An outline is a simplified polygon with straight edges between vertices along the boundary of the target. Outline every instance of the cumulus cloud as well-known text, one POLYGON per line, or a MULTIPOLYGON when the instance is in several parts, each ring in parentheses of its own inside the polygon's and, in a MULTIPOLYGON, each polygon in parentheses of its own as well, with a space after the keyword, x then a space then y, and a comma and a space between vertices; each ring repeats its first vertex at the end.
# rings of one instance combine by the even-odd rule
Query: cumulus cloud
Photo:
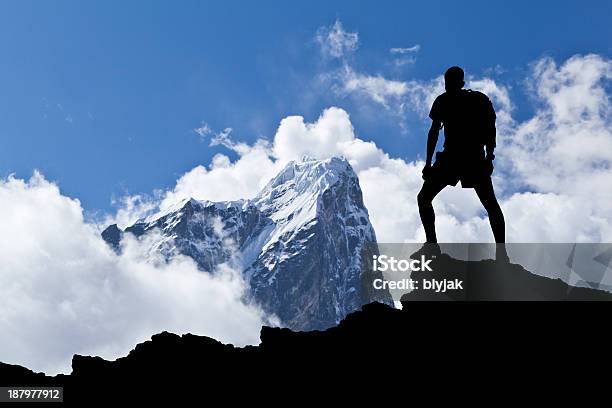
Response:
POLYGON ((612 62, 595 55, 572 57, 559 67, 552 59, 546 58, 534 64, 531 82, 534 95, 540 103, 540 108, 533 118, 519 125, 507 144, 508 153, 513 159, 514 169, 526 185, 531 188, 558 193, 588 193, 609 198, 610 189, 600 189, 605 179, 610 180, 612 155, 612 117, 609 97, 606 92, 606 86, 612 78, 612 62))
POLYGON ((160 204, 160 209, 164 211, 183 199, 194 198, 199 200, 226 201, 254 197, 265 184, 271 178, 280 170, 280 164, 270 159, 271 150, 268 142, 261 140, 252 145, 234 142, 228 139, 224 145, 237 153, 239 157, 236 161, 232 162, 228 156, 221 154, 215 155, 208 166, 199 165, 181 176, 172 190, 165 193, 160 204))
MULTIPOLYGON (((167 262, 146 251, 151 244, 128 237, 124 240, 123 255, 116 255, 101 238, 97 229, 85 222, 79 201, 62 195, 56 185, 48 181, 38 172, 28 181, 11 177, 0 181, 0 222, 4 239, 0 240, 0 348, 0 361, 19 364, 50 373, 69 372, 73 353, 100 355, 112 359, 124 355, 136 344, 163 330, 198 333, 236 344, 256 344, 265 316, 257 307, 243 303, 245 285, 239 274, 227 265, 212 273, 200 272, 191 258, 178 256, 167 262)), ((154 235, 144 239, 156 239, 154 235)))
POLYGON ((506 176, 516 189, 525 189, 540 194, 546 194, 547 203, 535 209, 539 217, 532 217, 532 228, 538 229, 542 223, 556 224, 553 240, 562 240, 575 236, 577 240, 594 241, 606 241, 612 238, 607 221, 612 217, 612 191, 608 186, 612 176, 612 113, 608 91, 612 74, 612 61, 597 55, 576 55, 559 66, 550 58, 542 59, 533 64, 530 85, 533 96, 539 104, 539 108, 534 116, 502 134, 500 150, 510 168, 506 176))

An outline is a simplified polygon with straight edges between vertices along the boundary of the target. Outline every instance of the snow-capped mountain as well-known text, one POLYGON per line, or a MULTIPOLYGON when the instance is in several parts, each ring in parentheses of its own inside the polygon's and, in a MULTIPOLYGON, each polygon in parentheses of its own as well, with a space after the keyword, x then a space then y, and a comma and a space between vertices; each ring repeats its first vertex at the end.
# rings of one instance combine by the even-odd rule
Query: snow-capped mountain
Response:
POLYGON ((300 161, 292 161, 252 199, 224 202, 185 200, 171 210, 143 219, 122 231, 113 224, 103 232, 103 238, 117 249, 122 235, 126 231, 140 237, 158 228, 162 238, 154 244, 154 248, 169 257, 177 252, 192 257, 203 271, 211 271, 219 264, 227 262, 239 267, 250 287, 250 294, 267 312, 274 313, 284 325, 295 330, 323 329, 336 324, 349 313, 372 301, 392 304, 391 296, 369 290, 371 278, 365 276, 366 270, 362 256, 365 244, 376 242, 376 237, 363 202, 358 179, 350 165, 344 158, 334 157, 327 160, 316 160, 305 157, 300 161))

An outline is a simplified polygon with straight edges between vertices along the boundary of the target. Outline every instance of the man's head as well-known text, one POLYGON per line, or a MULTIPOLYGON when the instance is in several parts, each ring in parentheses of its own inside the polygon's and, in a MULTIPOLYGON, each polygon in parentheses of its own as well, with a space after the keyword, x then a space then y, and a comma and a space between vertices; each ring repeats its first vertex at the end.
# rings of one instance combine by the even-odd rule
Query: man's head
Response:
POLYGON ((445 84, 445 90, 450 91, 462 89, 465 84, 464 79, 464 73, 463 69, 457 66, 453 66, 448 69, 444 74, 445 84))

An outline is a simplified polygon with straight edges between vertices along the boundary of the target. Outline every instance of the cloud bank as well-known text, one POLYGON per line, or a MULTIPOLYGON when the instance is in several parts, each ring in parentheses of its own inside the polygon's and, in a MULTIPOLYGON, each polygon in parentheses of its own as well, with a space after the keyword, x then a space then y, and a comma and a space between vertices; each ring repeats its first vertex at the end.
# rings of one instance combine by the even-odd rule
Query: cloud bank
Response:
POLYGON ((266 317, 257 307, 243 303, 245 287, 239 273, 223 264, 214 274, 202 273, 190 258, 178 256, 167 262, 143 251, 151 245, 129 237, 123 241, 124 253, 119 256, 109 249, 94 226, 85 222, 79 201, 62 195, 57 186, 36 172, 28 182, 11 177, 0 181, 0 222, 3 238, 0 243, 0 361, 19 364, 51 374, 69 371, 73 353, 98 355, 111 359, 124 355, 138 343, 163 330, 179 333, 191 332, 208 335, 223 341, 242 345, 259 343, 259 331, 266 317))

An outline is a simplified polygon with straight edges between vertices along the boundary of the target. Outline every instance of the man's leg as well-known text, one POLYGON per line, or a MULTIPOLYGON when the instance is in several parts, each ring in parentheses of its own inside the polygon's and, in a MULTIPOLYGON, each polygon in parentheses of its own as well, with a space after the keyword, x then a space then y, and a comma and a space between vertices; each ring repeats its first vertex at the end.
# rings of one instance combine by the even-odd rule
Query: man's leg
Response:
POLYGON ((435 215, 432 203, 433 200, 438 193, 443 190, 446 184, 436 177, 431 177, 425 180, 421 189, 417 196, 417 200, 419 209, 420 217, 425 231, 427 243, 436 243, 437 239, 435 229, 435 215))
POLYGON ((477 184, 475 187, 476 192, 480 200, 488 214, 489 220, 496 243, 505 243, 505 220, 500 206, 495 196, 495 195, 491 179, 487 178, 485 182, 477 184))

